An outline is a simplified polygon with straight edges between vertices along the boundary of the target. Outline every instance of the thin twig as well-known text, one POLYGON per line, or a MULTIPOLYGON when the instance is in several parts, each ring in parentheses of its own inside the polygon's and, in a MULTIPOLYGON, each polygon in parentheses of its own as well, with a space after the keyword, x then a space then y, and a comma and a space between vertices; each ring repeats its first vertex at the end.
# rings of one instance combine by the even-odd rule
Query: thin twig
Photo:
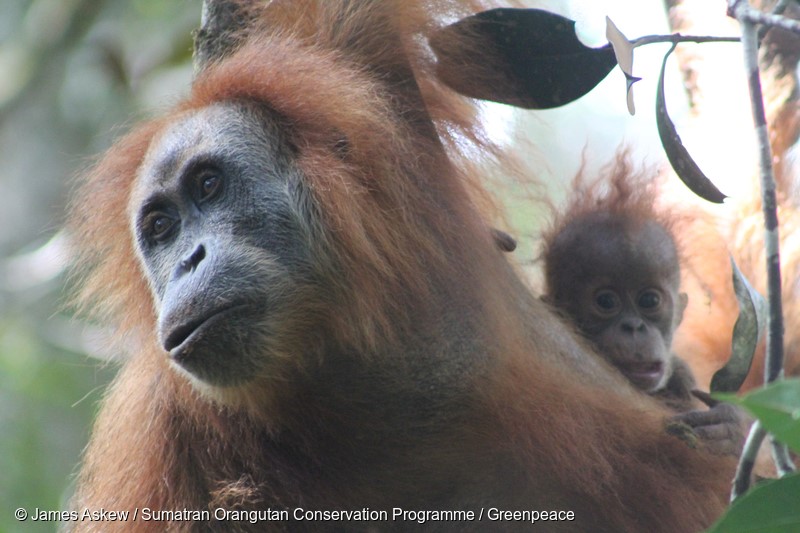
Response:
POLYGON ((740 37, 701 36, 683 35, 679 33, 665 35, 649 35, 630 40, 633 47, 649 44, 667 42, 674 43, 691 42, 695 43, 718 42, 740 42, 740 37))
MULTIPOLYGON (((772 169, 772 156, 764 107, 758 64, 758 40, 756 30, 757 17, 750 16, 752 9, 746 1, 738 0, 730 0, 728 13, 737 18, 741 26, 744 61, 751 101, 751 108, 759 146, 759 164, 763 214, 765 227, 765 240, 768 305, 765 374, 765 383, 770 383, 783 376, 783 318, 781 294, 781 275, 779 245, 779 228, 777 212, 776 186, 772 169)), ((742 464, 746 460, 743 455, 734 483, 732 499, 744 493, 749 486, 750 480, 749 472, 745 478, 740 477, 740 472, 746 471, 742 464)), ((774 457, 783 464, 776 464, 780 472, 787 465, 782 461, 787 451, 779 449, 783 446, 773 442, 774 457)), ((751 435, 756 429, 755 423, 751 435)))
POLYGON ((731 497, 732 502, 747 492, 758 452, 767 433, 759 421, 755 421, 752 426, 745 442, 733 482, 731 497))
POLYGON ((728 15, 737 18, 741 23, 758 24, 768 27, 777 27, 800 35, 800 22, 783 16, 770 13, 764 13, 750 6, 748 0, 728 0, 729 4, 728 15))
MULTIPOLYGON (((797 0, 779 0, 773 8, 771 13, 774 15, 782 15, 788 7, 789 3, 797 0)), ((765 25, 758 28, 758 39, 759 45, 764 38, 771 27, 765 25)))

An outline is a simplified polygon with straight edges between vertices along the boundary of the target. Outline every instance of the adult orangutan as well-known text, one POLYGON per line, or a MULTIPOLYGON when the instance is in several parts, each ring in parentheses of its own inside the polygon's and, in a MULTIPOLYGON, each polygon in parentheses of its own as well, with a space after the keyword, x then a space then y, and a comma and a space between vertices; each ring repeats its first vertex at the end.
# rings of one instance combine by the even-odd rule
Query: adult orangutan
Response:
POLYGON ((166 115, 140 125, 111 148, 78 190, 71 225, 85 278, 80 300, 117 328, 117 339, 132 353, 106 396, 83 462, 73 508, 132 512, 128 522, 77 522, 76 530, 275 530, 408 529, 392 510, 474 512, 462 521, 444 522, 429 513, 423 526, 438 530, 530 529, 532 520, 498 519, 497 511, 552 511, 551 531, 696 531, 709 525, 724 509, 733 463, 665 433, 666 410, 634 389, 527 288, 492 238, 492 212, 473 156, 502 156, 483 142, 470 104, 437 84, 423 37, 446 15, 454 15, 461 2, 276 0, 266 5, 236 3, 251 29, 230 37, 234 51, 210 62, 197 78, 187 99, 166 115), (217 510, 282 510, 343 511, 328 523, 218 520, 217 510), (143 511, 208 511, 200 516, 165 515, 166 521, 143 521, 143 511), (363 509, 388 512, 387 521, 363 509))

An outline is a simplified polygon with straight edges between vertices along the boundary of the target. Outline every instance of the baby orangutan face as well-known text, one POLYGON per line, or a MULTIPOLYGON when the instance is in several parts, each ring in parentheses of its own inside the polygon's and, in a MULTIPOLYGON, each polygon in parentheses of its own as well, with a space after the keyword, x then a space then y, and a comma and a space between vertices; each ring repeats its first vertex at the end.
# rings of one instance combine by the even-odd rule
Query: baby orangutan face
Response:
POLYGON ((671 347, 673 333, 681 321, 687 298, 685 294, 679 292, 680 275, 677 251, 670 235, 661 225, 651 220, 637 223, 623 216, 597 212, 572 221, 555 238, 548 259, 550 278, 549 297, 554 304, 568 314, 587 338, 594 343, 599 353, 614 365, 638 388, 649 393, 663 389, 672 374, 673 357, 671 347))

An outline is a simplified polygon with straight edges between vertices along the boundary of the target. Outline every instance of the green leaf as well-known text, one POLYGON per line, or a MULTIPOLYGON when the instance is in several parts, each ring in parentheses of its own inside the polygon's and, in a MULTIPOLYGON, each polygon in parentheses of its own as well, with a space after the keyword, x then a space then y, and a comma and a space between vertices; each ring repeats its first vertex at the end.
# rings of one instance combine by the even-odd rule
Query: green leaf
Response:
POLYGON ((595 49, 581 43, 575 32, 575 21, 547 11, 536 9, 499 8, 486 11, 465 18, 438 31, 429 41, 438 61, 437 73, 443 82, 461 94, 475 98, 503 103, 529 109, 547 109, 562 106, 579 98, 593 89, 617 64, 611 44, 595 49), (459 45, 467 39, 475 53, 463 50, 459 45))
POLYGON ((707 533, 795 533, 800 531, 800 506, 798 502, 800 498, 800 474, 796 473, 780 479, 767 481, 757 486, 745 495, 734 502, 726 514, 713 526, 709 529, 707 533))
POLYGON ((733 392, 738 391, 749 372, 758 342, 765 329, 767 306, 765 298, 755 290, 741 272, 732 257, 731 262, 733 274, 733 286, 739 305, 740 312, 733 331, 731 356, 725 366, 716 372, 712 378, 710 386, 710 392, 733 392))
POLYGON ((713 394, 714 398, 740 405, 749 411, 761 421, 766 430, 795 451, 800 451, 800 379, 795 378, 778 381, 740 397, 732 394, 713 394))
POLYGON ((702 172, 683 145, 674 125, 667 112, 664 91, 664 79, 666 63, 669 56, 678 44, 674 43, 664 58, 660 73, 656 99, 656 119, 658 132, 668 160, 678 176, 687 186, 691 190, 700 197, 714 203, 722 203, 726 196, 718 190, 715 186, 702 172))

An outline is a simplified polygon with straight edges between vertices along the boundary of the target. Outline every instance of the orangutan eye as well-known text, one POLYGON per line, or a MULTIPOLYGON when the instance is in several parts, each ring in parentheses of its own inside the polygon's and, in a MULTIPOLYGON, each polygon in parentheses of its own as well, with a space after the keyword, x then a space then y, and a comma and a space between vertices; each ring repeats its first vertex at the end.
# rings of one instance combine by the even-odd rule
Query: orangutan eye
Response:
POLYGON ((217 173, 211 172, 204 172, 198 180, 198 196, 200 203, 211 199, 219 193, 222 185, 222 178, 217 173))
POLYGON ((149 236, 157 241, 162 241, 169 236, 171 230, 177 221, 172 218, 162 214, 151 216, 148 228, 149 236))
POLYGON ((639 295, 637 303, 639 307, 645 310, 649 311, 653 311, 657 309, 661 306, 662 300, 661 294, 655 290, 647 290, 639 295))
POLYGON ((595 307, 603 314, 611 314, 617 312, 621 305, 619 297, 614 291, 606 289, 603 290, 599 291, 595 294, 594 303, 595 307))

